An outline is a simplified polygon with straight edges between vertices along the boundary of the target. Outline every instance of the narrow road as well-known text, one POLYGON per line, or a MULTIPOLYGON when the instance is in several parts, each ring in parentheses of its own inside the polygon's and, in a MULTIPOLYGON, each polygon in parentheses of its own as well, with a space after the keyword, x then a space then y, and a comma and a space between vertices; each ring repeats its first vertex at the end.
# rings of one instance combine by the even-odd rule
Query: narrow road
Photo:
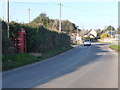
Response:
POLYGON ((8 71, 3 73, 3 88, 118 88, 118 56, 116 52, 112 51, 108 48, 108 44, 92 44, 92 46, 79 46, 67 52, 48 59, 41 62, 40 62, 30 65, 20 68, 8 71))

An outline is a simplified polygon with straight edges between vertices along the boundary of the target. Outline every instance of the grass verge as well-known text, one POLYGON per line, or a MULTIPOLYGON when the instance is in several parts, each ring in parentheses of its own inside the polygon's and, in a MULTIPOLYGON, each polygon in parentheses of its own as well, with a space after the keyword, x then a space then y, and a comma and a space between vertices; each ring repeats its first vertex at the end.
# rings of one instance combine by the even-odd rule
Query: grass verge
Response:
POLYGON ((67 51, 73 48, 74 47, 69 46, 67 47, 59 47, 52 49, 47 52, 42 54, 41 57, 37 58, 39 57, 35 57, 24 53, 18 53, 14 55, 9 56, 3 55, 2 56, 2 70, 4 71, 16 68, 22 66, 33 63, 46 59, 54 56, 67 51))
POLYGON ((120 52, 120 46, 116 45, 113 45, 109 46, 110 48, 115 50, 119 52, 120 52))
POLYGON ((98 41, 95 43, 112 43, 110 42, 106 42, 98 41))

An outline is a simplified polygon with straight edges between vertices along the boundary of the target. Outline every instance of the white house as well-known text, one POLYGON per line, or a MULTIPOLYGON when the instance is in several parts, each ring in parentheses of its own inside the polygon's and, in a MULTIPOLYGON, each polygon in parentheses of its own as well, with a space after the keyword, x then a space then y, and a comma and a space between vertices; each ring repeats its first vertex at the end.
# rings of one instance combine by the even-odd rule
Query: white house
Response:
POLYGON ((93 38, 97 37, 97 32, 95 30, 91 30, 85 35, 84 36, 84 37, 88 37, 93 38))
POLYGON ((94 30, 90 30, 89 33, 89 35, 93 37, 97 37, 97 32, 94 30))

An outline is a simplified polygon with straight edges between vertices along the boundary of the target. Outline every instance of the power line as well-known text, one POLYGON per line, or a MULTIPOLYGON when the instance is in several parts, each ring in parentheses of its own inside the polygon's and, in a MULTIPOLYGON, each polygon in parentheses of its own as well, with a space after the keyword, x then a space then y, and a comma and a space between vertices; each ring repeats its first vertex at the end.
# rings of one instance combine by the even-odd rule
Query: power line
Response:
POLYGON ((102 13, 98 13, 86 10, 84 10, 76 8, 70 6, 64 5, 64 7, 70 8, 80 12, 86 12, 84 13, 95 14, 93 15, 97 14, 96 15, 106 16, 107 17, 112 15, 107 15, 102 13))
POLYGON ((18 3, 19 5, 19 3, 24 4, 30 4, 34 5, 32 4, 44 5, 50 5, 47 3, 35 2, 11 2, 11 4, 16 3, 14 4, 18 3))
MULTIPOLYGON (((85 13, 94 14, 95 15, 96 14, 96 15, 106 16, 107 17, 107 16, 111 16, 111 15, 107 15, 102 13, 96 13, 96 12, 93 12, 88 10, 83 10, 83 9, 75 8, 75 7, 67 6, 67 5, 64 5, 64 7, 70 8, 80 12, 81 13, 81 12, 85 12, 85 13)), ((22 4, 38 4, 38 5, 50 5, 50 3, 55 5, 61 5, 53 2, 48 2, 48 3, 41 3, 41 2, 11 2, 11 3, 22 3, 22 4)), ((63 6, 63 5, 62 5, 63 6)))

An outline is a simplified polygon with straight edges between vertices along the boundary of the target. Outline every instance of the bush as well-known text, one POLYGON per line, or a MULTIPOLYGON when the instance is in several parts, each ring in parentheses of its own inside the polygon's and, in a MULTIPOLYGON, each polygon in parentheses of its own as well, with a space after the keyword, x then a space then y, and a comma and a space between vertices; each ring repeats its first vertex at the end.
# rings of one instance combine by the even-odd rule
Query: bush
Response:
POLYGON ((1 45, 3 45, 2 50, 3 48, 3 54, 9 53, 11 52, 15 53, 17 50, 16 51, 17 47, 15 45, 18 43, 13 39, 16 38, 17 40, 18 35, 17 37, 17 32, 19 31, 21 27, 24 27, 26 29, 27 37, 27 52, 35 52, 42 53, 48 51, 50 49, 52 49, 56 47, 65 46, 70 46, 70 36, 66 35, 68 34, 63 33, 59 33, 55 31, 49 30, 45 28, 42 26, 34 26, 24 25, 13 22, 10 23, 10 38, 7 38, 7 24, 4 22, 2 22, 2 29, 3 33, 2 40, 3 44, 1 45), (9 50, 12 48, 13 48, 13 50, 9 50))
POLYGON ((104 39, 111 36, 107 33, 104 33, 100 35, 101 40, 102 39, 104 39))
MULTIPOLYGON (((2 21, 2 53, 7 55, 11 55, 14 54, 16 50, 15 49, 13 40, 10 38, 8 38, 7 31, 7 26, 6 22, 2 21)), ((11 31, 10 34, 11 36, 11 31)))

